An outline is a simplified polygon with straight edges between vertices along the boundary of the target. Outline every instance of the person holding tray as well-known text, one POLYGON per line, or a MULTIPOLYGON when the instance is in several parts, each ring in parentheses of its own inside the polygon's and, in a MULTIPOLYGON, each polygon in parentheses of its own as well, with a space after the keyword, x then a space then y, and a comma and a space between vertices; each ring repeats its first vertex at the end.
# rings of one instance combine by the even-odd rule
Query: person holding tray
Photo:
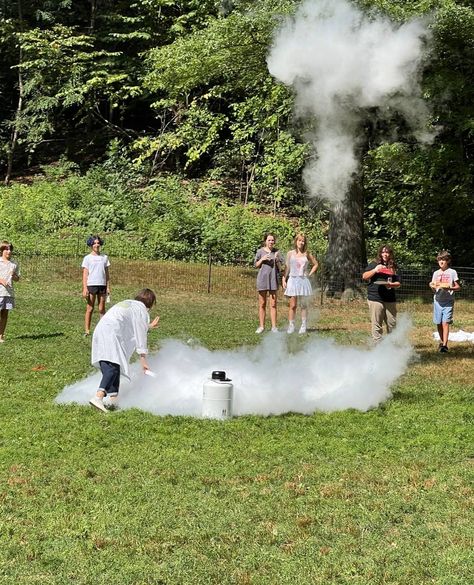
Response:
POLYGON ((429 285, 434 293, 433 308, 433 321, 437 326, 438 333, 440 338, 439 352, 443 353, 448 352, 449 329, 450 325, 453 321, 454 297, 453 293, 461 289, 457 272, 450 267, 452 259, 451 255, 448 251, 444 250, 437 255, 437 261, 440 268, 433 273, 432 279, 429 285))
POLYGON ((369 263, 362 275, 362 279, 368 282, 368 302, 371 321, 371 330, 373 341, 377 344, 382 338, 383 328, 384 322, 388 333, 390 333, 396 325, 396 317, 397 313, 395 289, 399 288, 401 284, 399 275, 397 275, 397 266, 394 257, 393 249, 389 246, 385 244, 379 247, 376 260, 369 263))

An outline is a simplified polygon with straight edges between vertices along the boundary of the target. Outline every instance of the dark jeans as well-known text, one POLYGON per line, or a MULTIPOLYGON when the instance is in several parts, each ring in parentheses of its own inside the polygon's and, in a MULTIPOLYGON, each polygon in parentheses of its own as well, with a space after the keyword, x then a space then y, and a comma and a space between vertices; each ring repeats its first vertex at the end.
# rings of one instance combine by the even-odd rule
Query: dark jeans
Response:
POLYGON ((102 360, 99 363, 102 374, 102 379, 99 388, 105 391, 107 395, 117 395, 119 391, 120 379, 120 366, 117 364, 102 360))

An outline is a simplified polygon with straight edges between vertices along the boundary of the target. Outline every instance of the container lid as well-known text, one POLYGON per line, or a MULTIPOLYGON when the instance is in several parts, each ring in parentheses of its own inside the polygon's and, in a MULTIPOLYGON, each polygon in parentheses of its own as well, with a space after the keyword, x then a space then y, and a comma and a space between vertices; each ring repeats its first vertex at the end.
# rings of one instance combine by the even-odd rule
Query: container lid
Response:
POLYGON ((230 379, 226 378, 226 372, 224 371, 213 371, 211 377, 212 380, 225 381, 231 381, 230 379))

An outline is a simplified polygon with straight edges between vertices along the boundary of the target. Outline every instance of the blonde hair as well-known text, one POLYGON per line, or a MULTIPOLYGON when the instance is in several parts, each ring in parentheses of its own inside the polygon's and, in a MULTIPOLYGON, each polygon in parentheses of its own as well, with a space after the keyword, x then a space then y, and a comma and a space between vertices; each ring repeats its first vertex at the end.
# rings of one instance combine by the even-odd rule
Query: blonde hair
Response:
POLYGON ((297 249, 297 240, 301 238, 305 239, 304 240, 304 246, 302 251, 304 252, 308 252, 307 243, 307 236, 303 233, 299 233, 295 236, 294 241, 294 247, 296 251, 297 249))

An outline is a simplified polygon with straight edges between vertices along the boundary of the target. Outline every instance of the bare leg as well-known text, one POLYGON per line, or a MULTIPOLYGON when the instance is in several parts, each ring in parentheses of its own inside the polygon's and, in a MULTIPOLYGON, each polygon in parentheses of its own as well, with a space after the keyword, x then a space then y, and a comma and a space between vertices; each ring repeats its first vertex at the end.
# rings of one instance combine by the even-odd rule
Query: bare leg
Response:
POLYGON ((298 297, 294 296, 289 298, 289 309, 288 318, 290 322, 294 322, 296 314, 297 306, 297 298, 298 297))
POLYGON ((440 345, 444 345, 443 337, 444 337, 443 327, 443 323, 439 323, 441 324, 437 324, 437 329, 440 340, 440 345))
POLYGON ((2 309, 0 312, 0 337, 3 338, 7 323, 9 311, 8 309, 2 309))
POLYGON ((87 298, 87 303, 85 317, 85 333, 88 334, 90 333, 91 325, 92 314, 93 314, 96 297, 96 295, 90 294, 89 294, 87 298))
POLYGON ((265 322, 266 309, 267 295, 267 291, 258 291, 259 293, 259 321, 260 327, 264 328, 265 322))
POLYGON ((100 318, 105 315, 106 311, 106 296, 105 294, 101 294, 99 295, 98 296, 98 309, 100 317, 100 318))
POLYGON ((270 313, 272 328, 276 328, 277 324, 277 293, 275 292, 270 292, 270 313))
POLYGON ((441 325, 442 329, 442 338, 440 334, 440 336, 442 340, 443 345, 447 348, 449 337, 449 323, 445 322, 444 321, 441 325))

